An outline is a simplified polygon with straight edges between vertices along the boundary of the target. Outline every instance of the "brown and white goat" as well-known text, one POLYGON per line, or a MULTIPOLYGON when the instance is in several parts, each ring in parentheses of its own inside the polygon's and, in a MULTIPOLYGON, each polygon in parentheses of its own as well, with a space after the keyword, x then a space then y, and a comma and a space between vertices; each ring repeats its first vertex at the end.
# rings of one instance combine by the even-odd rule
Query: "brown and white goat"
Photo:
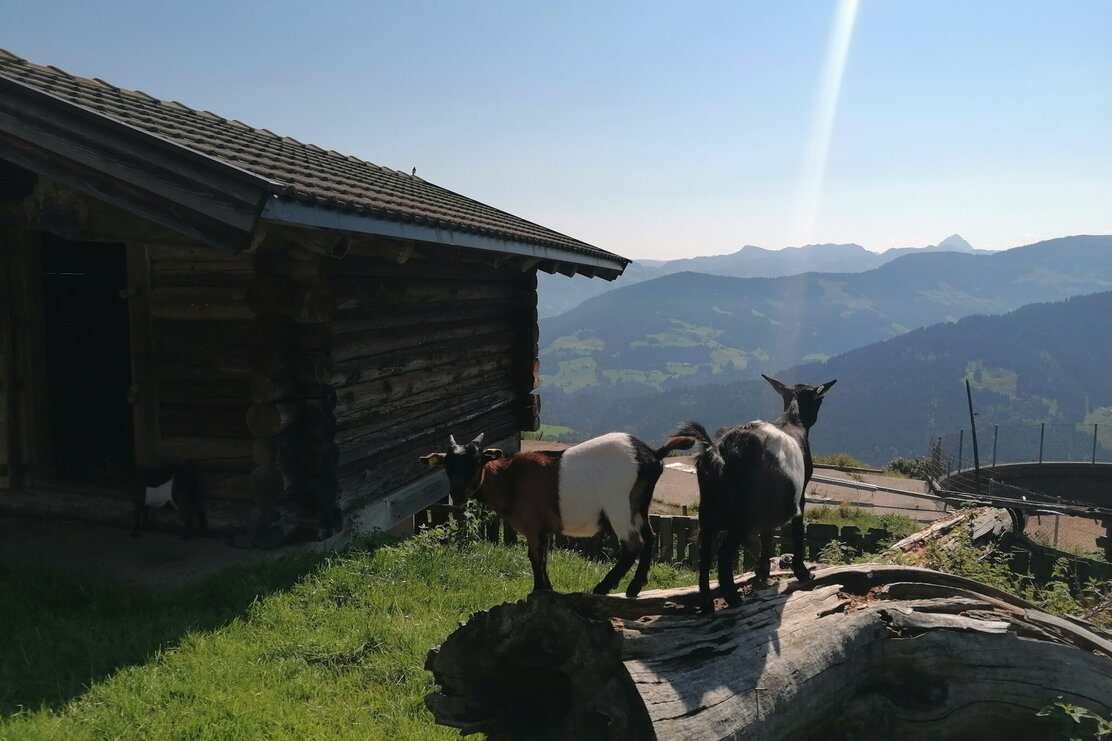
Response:
POLYGON ((802 384, 788 386, 768 376, 763 376, 784 399, 784 411, 775 422, 755 421, 720 431, 713 441, 703 427, 694 421, 683 422, 674 434, 695 437, 704 447, 695 464, 700 490, 700 556, 699 573, 700 603, 705 614, 713 611, 709 580, 714 535, 723 529, 727 533, 718 550, 719 587, 728 604, 736 604, 740 600, 732 572, 732 563, 748 534, 760 533, 761 551, 756 570, 757 580, 766 581, 769 575, 773 531, 791 520, 793 543, 793 573, 801 582, 810 579, 811 573, 804 563, 804 525, 805 489, 814 471, 807 434, 814 424, 824 396, 836 380, 817 386, 802 384))
POLYGON ((647 517, 655 486, 663 471, 661 460, 672 450, 692 448, 695 438, 674 436, 656 451, 628 433, 610 433, 560 451, 534 451, 504 457, 500 449, 481 449, 482 434, 466 445, 458 445, 452 436, 450 452, 425 455, 420 460, 431 466, 442 466, 448 475, 450 494, 458 505, 471 495, 507 519, 516 531, 525 537, 534 578, 534 591, 553 590, 546 570, 550 535, 560 533, 575 537, 589 537, 609 528, 623 545, 618 562, 592 591, 603 595, 614 589, 640 554, 638 567, 625 595, 634 598, 646 583, 655 536, 647 517))

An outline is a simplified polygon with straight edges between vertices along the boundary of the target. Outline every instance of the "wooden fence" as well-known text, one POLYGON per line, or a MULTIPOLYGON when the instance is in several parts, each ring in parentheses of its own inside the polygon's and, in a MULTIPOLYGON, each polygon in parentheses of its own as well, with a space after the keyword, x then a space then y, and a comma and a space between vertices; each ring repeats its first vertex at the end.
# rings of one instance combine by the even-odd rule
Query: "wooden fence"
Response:
MULTIPOLYGON (((649 521, 657 535, 653 557, 655 562, 683 564, 691 568, 698 568, 699 552, 697 537, 699 523, 696 517, 652 514, 649 521)), ((814 561, 822 549, 836 540, 857 554, 880 551, 880 542, 893 539, 889 530, 872 528, 863 532, 855 526, 840 527, 831 524, 810 523, 805 528, 806 558, 814 561)), ((616 557, 618 545, 614 536, 600 534, 590 538, 572 538, 561 535, 555 536, 555 547, 575 551, 589 558, 609 561, 616 557)), ((418 530, 445 524, 460 509, 447 505, 435 505, 415 517, 415 526, 418 530)), ((514 543, 519 536, 504 519, 492 517, 483 526, 484 537, 491 542, 514 543)), ((791 553, 790 527, 785 527, 774 536, 774 554, 791 553)), ((752 567, 754 556, 748 552, 756 549, 755 541, 745 553, 745 565, 752 567)))

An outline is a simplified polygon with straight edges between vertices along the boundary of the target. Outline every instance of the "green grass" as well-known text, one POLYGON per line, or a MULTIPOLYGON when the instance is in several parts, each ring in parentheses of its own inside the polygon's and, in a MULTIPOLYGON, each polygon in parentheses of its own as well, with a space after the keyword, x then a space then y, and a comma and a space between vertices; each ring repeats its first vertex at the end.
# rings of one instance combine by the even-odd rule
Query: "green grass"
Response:
POLYGON ((836 507, 824 506, 808 506, 805 512, 805 519, 809 522, 837 525, 839 528, 847 526, 856 526, 863 532, 872 528, 889 530, 895 540, 901 539, 919 530, 923 526, 908 518, 893 514, 875 514, 843 502, 836 507))
POLYGON ((847 453, 839 452, 837 453, 813 455, 813 462, 818 465, 822 465, 840 467, 863 468, 872 468, 869 465, 855 458, 847 453))
MULTIPOLYGON (((232 570, 189 588, 141 590, 42 573, 0 572, 0 657, 0 739, 194 738, 198 739, 311 738, 407 739, 456 738, 457 732, 435 725, 422 700, 435 686, 423 666, 426 655, 473 612, 527 596, 533 582, 524 547, 444 543, 436 532, 397 542, 361 546, 331 557, 309 557, 232 570)), ((610 564, 587 562, 572 554, 558 551, 550 560, 551 579, 560 591, 585 591, 599 580, 610 564)), ((693 584, 694 574, 654 564, 648 588, 693 584)))

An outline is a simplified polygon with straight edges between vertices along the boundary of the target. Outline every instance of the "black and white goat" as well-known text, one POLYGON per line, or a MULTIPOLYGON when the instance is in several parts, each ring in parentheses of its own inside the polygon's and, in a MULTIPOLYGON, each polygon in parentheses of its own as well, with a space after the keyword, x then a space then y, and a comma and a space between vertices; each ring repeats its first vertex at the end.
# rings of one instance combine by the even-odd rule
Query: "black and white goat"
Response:
POLYGON ((714 535, 723 529, 727 533, 718 551, 718 572, 720 589, 728 604, 736 604, 739 598, 732 572, 732 563, 748 534, 760 533, 761 552, 756 571, 757 580, 766 581, 769 575, 773 531, 791 520, 793 541, 793 573, 801 582, 810 579, 811 573, 804 563, 804 523, 805 489, 814 470, 808 442, 808 431, 815 423, 824 396, 837 380, 817 386, 802 384, 788 386, 768 376, 763 376, 784 399, 784 411, 775 422, 756 421, 719 431, 714 441, 702 426, 692 421, 682 423, 674 435, 695 437, 704 447, 695 464, 700 491, 700 603, 705 614, 713 611, 709 580, 714 535))
POLYGON ((625 595, 634 598, 646 583, 655 537, 647 516, 656 483, 664 470, 661 461, 671 450, 692 448, 696 441, 690 437, 673 437, 656 451, 628 433, 610 433, 560 451, 533 451, 505 457, 500 449, 482 449, 482 433, 467 445, 459 445, 452 436, 450 452, 432 453, 420 458, 429 466, 442 466, 448 475, 450 494, 458 505, 471 495, 504 517, 526 539, 534 578, 534 590, 553 590, 546 570, 550 535, 560 533, 574 537, 589 537, 609 528, 623 544, 618 562, 592 591, 603 595, 614 589, 640 554, 638 567, 625 595))

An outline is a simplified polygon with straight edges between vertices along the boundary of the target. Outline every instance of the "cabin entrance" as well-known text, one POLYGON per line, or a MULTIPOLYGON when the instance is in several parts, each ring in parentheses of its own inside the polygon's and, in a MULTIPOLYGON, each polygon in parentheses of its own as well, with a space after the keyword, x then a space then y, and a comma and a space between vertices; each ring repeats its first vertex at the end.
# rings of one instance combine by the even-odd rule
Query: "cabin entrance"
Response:
POLYGON ((40 249, 43 342, 41 371, 29 370, 46 389, 38 394, 45 407, 45 427, 37 435, 39 465, 30 470, 32 480, 116 488, 130 480, 134 466, 134 432, 128 395, 131 384, 131 370, 128 303, 120 296, 127 286, 127 257, 125 245, 70 241, 43 234, 40 249))

